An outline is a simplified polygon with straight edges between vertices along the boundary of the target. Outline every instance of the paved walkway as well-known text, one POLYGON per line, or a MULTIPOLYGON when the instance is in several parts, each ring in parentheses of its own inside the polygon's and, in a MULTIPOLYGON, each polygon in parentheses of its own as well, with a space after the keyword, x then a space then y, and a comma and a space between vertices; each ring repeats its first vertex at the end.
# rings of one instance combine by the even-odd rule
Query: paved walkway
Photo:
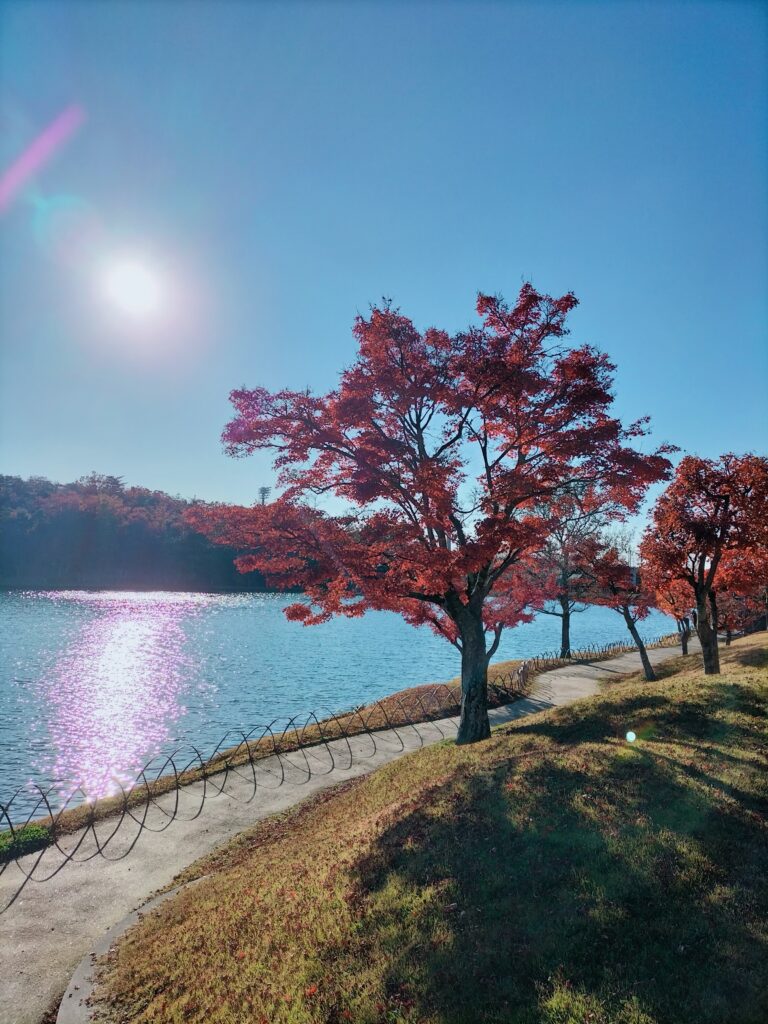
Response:
MULTIPOLYGON (((137 831, 127 821, 107 849, 110 860, 98 855, 86 863, 69 863, 49 882, 29 883, 14 904, 0 916, 0 1023, 5 1024, 37 1024, 61 996, 75 967, 111 926, 145 902, 154 891, 167 885, 181 870, 261 818, 285 810, 315 792, 370 771, 406 753, 455 734, 458 718, 376 733, 376 750, 368 736, 350 738, 351 755, 344 740, 332 742, 333 759, 320 747, 305 751, 313 760, 313 774, 309 777, 301 755, 293 755, 289 764, 284 757, 285 781, 281 784, 282 771, 273 757, 258 763, 258 790, 253 800, 253 781, 230 775, 225 793, 206 802, 199 818, 169 821, 160 809, 152 811, 146 823, 159 831, 145 831, 127 857, 117 859, 133 843, 137 831)), ((491 712, 492 724, 498 724, 598 693, 600 682, 640 669, 639 655, 632 653, 601 662, 571 665, 541 675, 534 685, 531 696, 491 712)), ((0 906, 4 906, 19 886, 21 875, 13 864, 0 879, 0 906)), ((184 789, 180 798, 180 815, 196 813, 201 789, 197 784, 184 789)), ((680 653, 678 647, 649 651, 652 662, 656 664, 680 653)), ((47 851, 43 863, 53 866, 61 860, 55 852, 47 851)), ((79 851, 80 858, 96 847, 89 836, 79 851)), ((157 802, 170 808, 176 798, 170 793, 157 802)), ((97 826, 104 837, 110 834, 109 820, 97 826)), ((74 844, 78 835, 66 839, 74 844)), ((24 860, 33 863, 35 854, 24 860)))

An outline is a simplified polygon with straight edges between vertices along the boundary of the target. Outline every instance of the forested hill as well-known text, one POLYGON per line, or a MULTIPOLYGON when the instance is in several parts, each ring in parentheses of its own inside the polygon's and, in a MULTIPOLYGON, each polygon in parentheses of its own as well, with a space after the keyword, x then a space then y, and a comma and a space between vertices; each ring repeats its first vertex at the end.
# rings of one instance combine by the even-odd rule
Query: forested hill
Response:
POLYGON ((94 474, 69 484, 58 484, 39 477, 27 479, 0 475, 0 587, 86 589, 161 589, 219 591, 263 591, 263 578, 257 573, 239 574, 233 564, 235 550, 213 544, 186 524, 183 515, 190 502, 141 487, 126 487, 118 477, 94 474))

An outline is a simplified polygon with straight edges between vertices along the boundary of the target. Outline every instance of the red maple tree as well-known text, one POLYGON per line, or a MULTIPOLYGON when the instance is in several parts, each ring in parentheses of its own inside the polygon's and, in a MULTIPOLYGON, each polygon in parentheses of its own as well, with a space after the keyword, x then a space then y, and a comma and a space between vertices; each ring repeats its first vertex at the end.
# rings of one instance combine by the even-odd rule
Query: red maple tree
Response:
POLYGON ((726 644, 730 643, 732 634, 753 628, 756 623, 765 618, 768 611, 768 547, 759 546, 742 550, 726 551, 722 559, 717 579, 717 590, 713 591, 718 624, 726 632, 726 644))
POLYGON ((647 617, 655 604, 654 593, 645 585, 640 568, 632 564, 631 545, 626 537, 605 540, 601 549, 593 557, 590 569, 593 584, 589 598, 592 603, 612 608, 621 615, 639 653, 646 680, 653 681, 656 677, 643 640, 636 624, 647 617))
POLYGON ((287 616, 311 625, 337 615, 356 616, 371 608, 396 611, 414 625, 428 624, 461 651, 462 703, 458 742, 476 741, 488 735, 486 670, 504 629, 527 618, 534 591, 522 566, 558 523, 557 497, 573 486, 597 487, 623 508, 635 509, 649 483, 668 477, 667 447, 642 455, 632 444, 647 432, 646 419, 626 427, 610 414, 614 365, 593 347, 565 348, 566 318, 577 302, 572 293, 554 299, 525 284, 512 308, 497 297, 480 295, 476 306, 483 323, 453 335, 433 327, 422 332, 387 301, 355 321, 358 356, 328 395, 288 390, 242 389, 231 393, 236 415, 223 434, 228 453, 240 457, 262 449, 272 450, 282 493, 273 503, 244 510, 215 506, 198 507, 194 516, 208 534, 245 552, 237 563, 242 571, 258 569, 275 589, 301 588, 305 598, 286 608, 287 616), (327 496, 345 504, 345 510, 317 507, 327 496))
POLYGON ((746 594, 740 594, 728 591, 717 594, 717 607, 718 623, 721 630, 725 631, 725 637, 726 647, 730 644, 733 634, 749 630, 758 619, 764 614, 765 604, 764 596, 758 593, 746 594))
POLYGON ((768 543, 764 542, 743 548, 730 549, 724 552, 719 569, 718 578, 718 593, 726 592, 735 595, 757 599, 764 599, 768 590, 768 543))
POLYGON ((658 500, 652 514, 652 521, 642 541, 641 552, 648 580, 656 590, 665 590, 675 581, 683 581, 689 586, 696 609, 696 627, 702 649, 705 674, 719 674, 717 586, 727 578, 729 562, 733 588, 737 568, 742 579, 751 575, 754 567, 764 563, 768 548, 768 459, 762 456, 725 454, 715 461, 689 455, 681 460, 672 482, 658 500))
POLYGON ((594 584, 591 571, 601 546, 600 536, 609 524, 624 521, 629 509, 595 486, 579 486, 567 489, 553 500, 549 513, 552 527, 542 547, 530 560, 532 584, 540 589, 540 613, 558 617, 561 622, 560 656, 565 659, 571 655, 571 621, 573 615, 587 609, 594 584))
POLYGON ((688 643, 691 632, 691 615, 693 596, 689 587, 683 580, 665 580, 655 591, 655 605, 659 610, 675 619, 681 641, 682 655, 688 655, 688 643))

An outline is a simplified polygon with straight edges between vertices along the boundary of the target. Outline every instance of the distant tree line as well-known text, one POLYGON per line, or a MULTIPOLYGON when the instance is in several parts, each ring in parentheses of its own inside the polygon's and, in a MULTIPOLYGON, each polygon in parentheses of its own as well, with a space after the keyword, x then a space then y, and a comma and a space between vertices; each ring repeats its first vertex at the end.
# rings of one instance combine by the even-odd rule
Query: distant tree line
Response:
POLYGON ((262 591, 266 588, 261 573, 240 574, 233 561, 242 551, 217 545, 190 526, 184 516, 195 503, 142 487, 126 487, 120 477, 93 473, 70 484, 58 484, 41 477, 23 478, 0 475, 0 588, 102 589, 157 589, 223 591, 262 591))

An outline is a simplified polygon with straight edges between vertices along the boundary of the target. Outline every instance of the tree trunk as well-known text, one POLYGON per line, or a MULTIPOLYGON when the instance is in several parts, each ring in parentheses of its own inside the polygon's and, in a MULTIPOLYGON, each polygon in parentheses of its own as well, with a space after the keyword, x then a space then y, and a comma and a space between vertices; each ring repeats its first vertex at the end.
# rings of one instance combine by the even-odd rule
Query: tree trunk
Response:
POLYGON ((639 652, 646 680, 651 681, 656 681, 656 676, 649 658, 644 644, 637 629, 628 607, 622 607, 622 613, 629 631, 639 652))
POLYGON ((560 658, 570 658, 570 619, 571 615, 569 599, 562 597, 558 599, 562 609, 561 620, 561 643, 560 658))
POLYGON ((720 674, 719 654, 716 625, 713 629, 710 604, 707 593, 699 593, 697 597, 697 604, 696 627, 702 651, 704 670, 705 675, 711 675, 720 674))
POLYGON ((486 647, 486 640, 481 614, 466 607, 462 613, 458 623, 462 645, 462 669, 461 676, 462 694, 460 723, 456 743, 465 744, 474 742, 490 737, 490 726, 487 710, 487 675, 488 659, 486 647))
POLYGON ((689 622, 687 618, 678 618, 676 620, 677 626, 681 641, 682 655, 685 656, 688 654, 688 644, 690 633, 689 622))

